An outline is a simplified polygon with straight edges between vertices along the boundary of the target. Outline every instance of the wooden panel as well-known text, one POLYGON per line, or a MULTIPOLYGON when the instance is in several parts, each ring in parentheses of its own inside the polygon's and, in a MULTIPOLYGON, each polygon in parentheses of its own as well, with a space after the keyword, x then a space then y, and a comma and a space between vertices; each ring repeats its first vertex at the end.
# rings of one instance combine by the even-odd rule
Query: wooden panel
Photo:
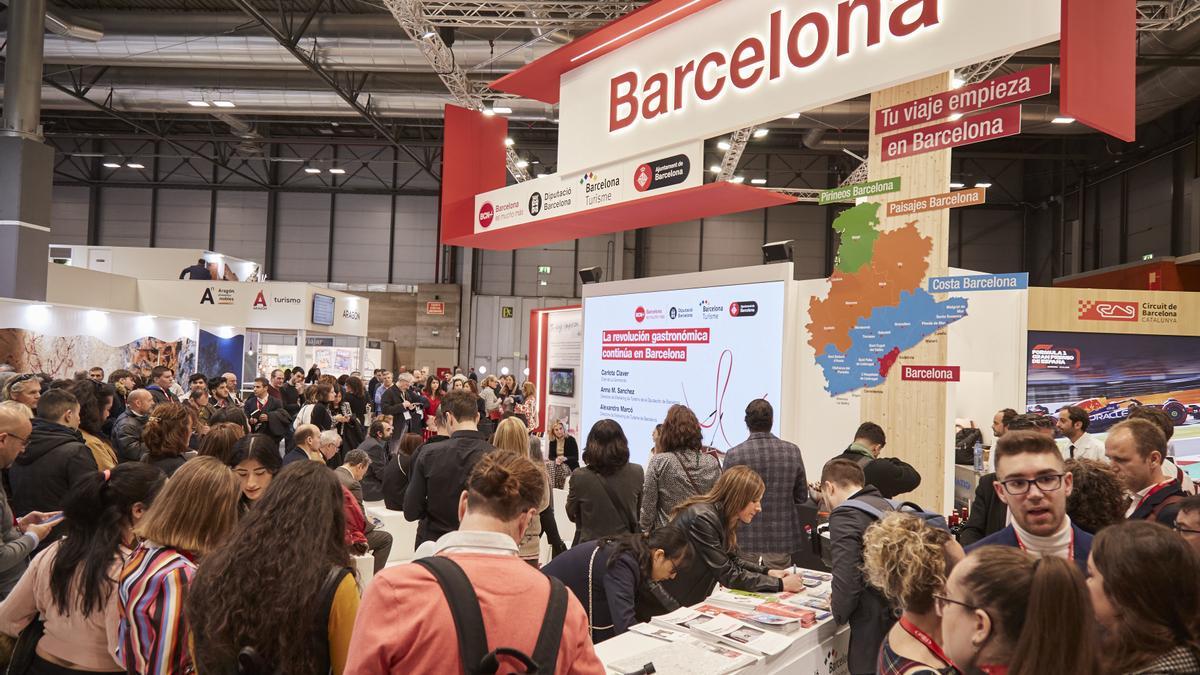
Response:
MULTIPOLYGON (((947 420, 947 386, 941 383, 905 382, 898 377, 901 364, 939 365, 946 364, 947 348, 944 329, 902 355, 883 386, 862 391, 862 420, 880 423, 889 438, 883 455, 898 457, 913 465, 923 478, 920 488, 906 497, 930 510, 948 510, 947 486, 953 463, 951 420, 947 420)), ((872 131, 869 154, 869 181, 901 176, 903 190, 886 196, 888 201, 945 193, 950 182, 951 152, 946 150, 881 163, 881 138, 873 129, 878 109, 946 91, 950 88, 950 73, 945 73, 877 92, 871 96, 872 131)), ((948 272, 949 212, 944 210, 884 219, 880 228, 885 231, 916 222, 919 233, 933 241, 927 276, 945 276, 948 272)))
POLYGON ((1041 331, 1200 336, 1200 293, 1153 291, 1134 291, 1099 289, 1053 288, 1029 288, 1029 331, 1041 331), (1081 318, 1082 303, 1107 302, 1138 303, 1138 321, 1102 320, 1090 320, 1081 318))

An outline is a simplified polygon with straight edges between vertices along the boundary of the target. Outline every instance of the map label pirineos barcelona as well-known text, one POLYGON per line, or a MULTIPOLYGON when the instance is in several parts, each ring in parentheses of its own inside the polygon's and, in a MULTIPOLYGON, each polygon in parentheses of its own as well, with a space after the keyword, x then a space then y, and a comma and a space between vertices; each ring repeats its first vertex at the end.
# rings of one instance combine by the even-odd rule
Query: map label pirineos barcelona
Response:
POLYGON ((826 390, 835 396, 882 384, 901 353, 915 346, 947 325, 967 316, 967 299, 954 297, 940 302, 921 286, 929 267, 928 258, 932 250, 932 240, 921 235, 914 221, 892 230, 879 231, 880 203, 867 202, 848 209, 834 221, 833 226, 840 236, 840 244, 827 298, 810 300, 809 342, 827 381, 826 390))

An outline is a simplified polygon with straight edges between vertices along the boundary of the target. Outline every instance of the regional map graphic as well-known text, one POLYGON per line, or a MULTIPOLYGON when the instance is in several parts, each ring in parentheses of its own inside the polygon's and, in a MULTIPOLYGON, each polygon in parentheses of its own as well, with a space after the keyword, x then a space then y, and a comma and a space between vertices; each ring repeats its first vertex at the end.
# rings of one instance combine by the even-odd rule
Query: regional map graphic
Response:
POLYGON ((940 301, 921 287, 928 269, 932 240, 919 234, 915 221, 888 231, 879 230, 880 203, 868 202, 847 209, 832 224, 841 237, 828 297, 810 300, 809 343, 826 378, 826 391, 835 397, 882 384, 901 353, 917 345, 925 338, 967 315, 968 301, 963 297, 940 301))

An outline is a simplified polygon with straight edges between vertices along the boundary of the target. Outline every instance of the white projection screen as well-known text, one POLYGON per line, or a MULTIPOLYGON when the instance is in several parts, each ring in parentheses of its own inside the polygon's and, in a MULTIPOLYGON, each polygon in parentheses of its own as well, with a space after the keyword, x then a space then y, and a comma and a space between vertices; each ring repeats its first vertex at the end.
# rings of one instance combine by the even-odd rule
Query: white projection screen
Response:
POLYGON ((620 422, 630 443, 631 461, 646 465, 652 448, 651 433, 673 403, 688 405, 696 414, 702 426, 704 444, 725 452, 749 436, 744 423, 744 409, 751 400, 765 397, 776 409, 774 433, 779 434, 785 321, 785 281, 762 282, 584 297, 583 407, 580 446, 584 443, 587 431, 598 420, 608 418, 620 422))

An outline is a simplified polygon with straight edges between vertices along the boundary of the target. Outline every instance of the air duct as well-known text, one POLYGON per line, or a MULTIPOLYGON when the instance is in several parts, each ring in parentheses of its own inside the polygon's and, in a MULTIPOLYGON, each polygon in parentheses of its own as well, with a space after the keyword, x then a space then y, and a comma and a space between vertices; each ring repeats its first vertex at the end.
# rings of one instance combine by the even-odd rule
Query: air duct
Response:
MULTIPOLYGON (((68 39, 97 42, 103 38, 104 34, 102 26, 96 22, 67 15, 48 3, 46 9, 44 21, 44 29, 51 33, 68 39)), ((4 5, 9 5, 12 0, 0 0, 4 5)))

